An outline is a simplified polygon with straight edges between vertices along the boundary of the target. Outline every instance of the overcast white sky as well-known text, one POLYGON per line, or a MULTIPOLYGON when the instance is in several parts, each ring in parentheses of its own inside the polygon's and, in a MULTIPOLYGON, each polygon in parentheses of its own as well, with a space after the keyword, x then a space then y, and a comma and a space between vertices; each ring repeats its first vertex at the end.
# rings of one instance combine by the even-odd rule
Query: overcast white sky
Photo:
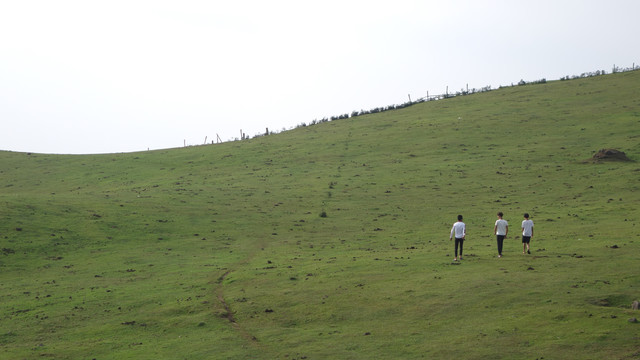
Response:
POLYGON ((291 128, 299 124, 352 111, 407 102, 409 93, 413 99, 460 89, 503 85, 540 79, 555 80, 564 76, 599 70, 610 72, 614 64, 624 68, 640 64, 639 28, 640 0, 537 0, 533 1, 467 0, 334 0, 310 1, 298 0, 180 1, 0 0, 0 150, 72 154, 128 152, 203 144, 219 137, 226 141, 239 136, 242 129, 248 136, 291 128))

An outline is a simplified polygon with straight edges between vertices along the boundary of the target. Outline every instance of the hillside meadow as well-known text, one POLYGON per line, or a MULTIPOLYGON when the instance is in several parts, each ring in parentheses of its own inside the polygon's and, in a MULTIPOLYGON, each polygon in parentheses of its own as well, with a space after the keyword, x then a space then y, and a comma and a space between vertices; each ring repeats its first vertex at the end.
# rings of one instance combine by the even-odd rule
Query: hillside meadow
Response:
POLYGON ((333 121, 244 141, 146 152, 102 155, 56 155, 0 151, 0 359, 489 359, 640 359, 640 324, 629 321, 640 316, 630 305, 640 298, 640 71, 588 78, 503 88, 483 93, 417 104, 403 109, 333 121), (449 231, 460 213, 468 226, 463 260, 454 263, 449 231), (510 227, 502 258, 498 258, 493 230, 497 211, 503 211, 510 227), (530 254, 521 254, 520 225, 524 211, 530 213, 536 226, 530 254), (624 151, 632 161, 590 161, 594 153, 606 147, 624 151))

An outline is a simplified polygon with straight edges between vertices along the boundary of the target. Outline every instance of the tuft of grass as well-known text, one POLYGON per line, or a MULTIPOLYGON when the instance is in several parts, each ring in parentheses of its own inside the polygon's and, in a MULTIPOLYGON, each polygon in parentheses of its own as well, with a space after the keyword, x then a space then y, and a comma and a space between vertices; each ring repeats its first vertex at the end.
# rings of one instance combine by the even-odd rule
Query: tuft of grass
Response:
POLYGON ((637 325, 627 320, 638 315, 629 306, 638 299, 639 201, 640 71, 509 88, 468 96, 417 104, 407 108, 314 125, 266 137, 224 144, 126 154, 69 156, 0 152, 0 249, 0 337, 2 358, 192 358, 264 359, 285 358, 476 358, 626 358, 637 353, 637 325), (449 230, 457 214, 463 214, 468 228, 464 259, 454 266, 449 230), (496 211, 503 211, 510 227, 502 258, 497 258, 493 227, 496 211), (535 226, 531 255, 523 255, 518 233, 523 212, 531 213, 535 226), (623 150, 632 162, 584 162, 603 147, 623 150))

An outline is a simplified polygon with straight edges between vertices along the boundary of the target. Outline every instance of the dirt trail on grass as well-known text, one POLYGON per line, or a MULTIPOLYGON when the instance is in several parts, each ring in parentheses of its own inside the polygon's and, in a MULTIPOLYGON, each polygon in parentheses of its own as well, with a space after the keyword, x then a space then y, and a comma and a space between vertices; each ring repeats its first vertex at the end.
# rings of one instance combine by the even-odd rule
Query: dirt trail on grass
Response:
POLYGON ((216 282, 215 293, 216 298, 223 310, 220 314, 221 317, 227 319, 233 328, 246 340, 252 345, 257 347, 261 347, 257 339, 244 329, 236 320, 233 314, 230 304, 225 300, 224 296, 224 292, 223 283, 226 278, 231 272, 231 269, 219 277, 216 282))
MULTIPOLYGON (((224 294, 224 281, 234 270, 229 269, 217 278, 215 282, 214 294, 218 302, 215 307, 215 310, 219 316, 228 320, 233 329, 235 329, 241 337, 245 339, 249 344, 262 350, 265 350, 256 337, 252 335, 236 321, 230 304, 226 300, 224 294)), ((232 266, 232 268, 236 268, 248 264, 258 252, 259 249, 264 249, 263 243, 259 243, 257 248, 249 254, 246 258, 241 260, 232 266)))

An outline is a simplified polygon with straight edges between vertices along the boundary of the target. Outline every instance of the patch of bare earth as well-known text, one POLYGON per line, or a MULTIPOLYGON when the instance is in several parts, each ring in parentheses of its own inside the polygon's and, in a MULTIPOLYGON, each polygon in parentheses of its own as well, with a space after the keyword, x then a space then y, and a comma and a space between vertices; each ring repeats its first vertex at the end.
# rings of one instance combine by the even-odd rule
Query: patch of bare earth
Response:
POLYGON ((592 156, 591 161, 596 162, 611 160, 618 161, 631 161, 624 152, 614 149, 608 148, 606 149, 602 149, 597 152, 592 156))

